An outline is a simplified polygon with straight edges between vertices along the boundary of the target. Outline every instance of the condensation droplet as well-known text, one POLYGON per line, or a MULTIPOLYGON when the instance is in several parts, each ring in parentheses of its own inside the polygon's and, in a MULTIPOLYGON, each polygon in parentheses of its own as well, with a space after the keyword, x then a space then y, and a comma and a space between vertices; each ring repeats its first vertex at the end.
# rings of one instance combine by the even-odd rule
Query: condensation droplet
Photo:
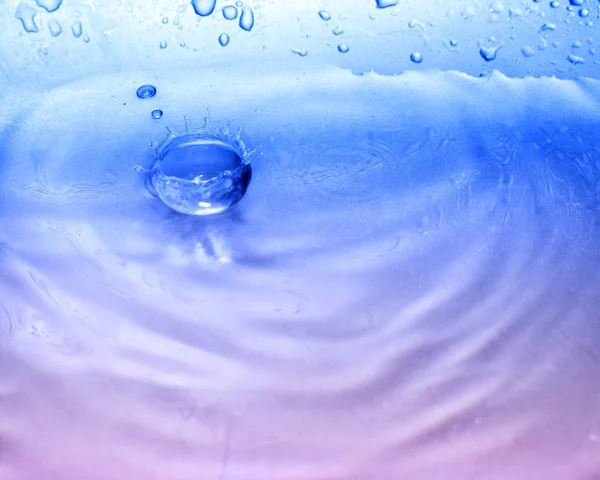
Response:
POLYGON ((376 0, 376 2, 377 8, 382 9, 390 7, 395 6, 397 5, 399 0, 376 0))
POLYGON ((339 44, 337 48, 340 53, 347 53, 349 51, 349 47, 345 44, 339 44))
POLYGON ((308 53, 309 52, 305 49, 300 49, 292 48, 291 51, 295 54, 302 57, 306 57, 308 53))
POLYGON ((242 11, 240 16, 239 25, 243 30, 247 31, 251 31, 254 25, 254 14, 251 8, 247 6, 243 6, 242 11))
POLYGON ((62 27, 58 21, 53 18, 48 21, 48 28, 52 36, 55 37, 59 36, 62 32, 62 27))
POLYGON ((167 42, 165 41, 161 41, 160 44, 160 48, 162 49, 166 49, 167 47, 167 42))
POLYGON ((156 109, 151 112, 152 119, 160 119, 163 115, 163 111, 159 109, 156 109))
POLYGON ((228 45, 230 40, 229 34, 223 33, 219 36, 219 39, 218 39, 221 46, 224 47, 228 45))
POLYGON ((200 16, 208 16, 212 14, 215 8, 216 4, 216 0, 192 0, 192 5, 196 14, 200 16))
POLYGON ((53 12, 59 9, 61 5, 63 0, 36 0, 38 7, 43 8, 48 12, 53 12))
POLYGON ((422 54, 418 52, 413 52, 412 54, 411 52, 410 58, 413 63, 422 63, 423 59, 422 54))
POLYGON ((152 85, 147 84, 139 87, 136 92, 137 96, 141 99, 146 99, 154 97, 156 93, 156 88, 152 85))
POLYGON ((35 33, 40 32, 35 22, 34 18, 37 13, 37 11, 31 7, 22 2, 18 6, 15 13, 15 17, 20 20, 24 29, 28 33, 35 33))
POLYGON ((238 14, 238 10, 235 6, 231 5, 229 5, 222 8, 222 13, 225 19, 229 20, 233 20, 237 18, 238 14))
POLYGON ((323 20, 328 21, 331 19, 331 15, 328 11, 324 10, 320 10, 318 13, 319 17, 323 20))
POLYGON ((77 21, 73 23, 72 28, 72 32, 75 38, 79 38, 82 34, 82 25, 80 21, 77 21))
POLYGON ((162 23, 165 24, 167 24, 169 20, 168 17, 163 17, 162 19, 162 23))

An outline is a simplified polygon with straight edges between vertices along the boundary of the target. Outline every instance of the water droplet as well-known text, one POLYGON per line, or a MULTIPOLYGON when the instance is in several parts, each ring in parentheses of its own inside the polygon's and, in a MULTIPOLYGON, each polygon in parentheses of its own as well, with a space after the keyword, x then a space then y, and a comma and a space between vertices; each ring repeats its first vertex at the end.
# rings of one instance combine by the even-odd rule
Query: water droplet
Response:
POLYGON ((225 19, 229 20, 233 20, 237 18, 238 14, 238 10, 235 6, 231 5, 229 5, 222 8, 222 12, 225 19))
POLYGON ((152 119, 160 119, 163 115, 163 111, 159 109, 156 109, 151 112, 152 119))
POLYGON ((418 52, 413 52, 412 54, 411 52, 410 58, 413 63, 422 63, 423 59, 422 54, 418 52))
POLYGON ((342 26, 340 25, 338 25, 332 32, 333 34, 337 36, 340 35, 344 33, 344 30, 342 26))
POLYGON ((239 25, 243 30, 247 31, 251 31, 254 25, 254 14, 251 8, 247 6, 243 6, 242 11, 240 16, 239 25))
POLYGON ((318 14, 322 20, 328 21, 331 19, 331 15, 328 11, 324 10, 320 10, 318 13, 318 14))
POLYGON ((585 63, 585 59, 582 57, 572 54, 570 54, 567 58, 569 62, 575 65, 581 64, 585 63))
POLYGON ((215 8, 216 4, 216 0, 192 0, 192 5, 196 14, 200 16, 208 16, 212 14, 215 8))
POLYGON ((309 52, 305 49, 298 49, 294 48, 290 50, 293 52, 293 53, 302 57, 306 57, 308 53, 309 52))
POLYGON ((570 0, 570 4, 574 6, 582 6, 584 2, 584 0, 570 0))
POLYGON ((184 48, 186 47, 186 43, 184 42, 180 42, 180 47, 184 48))
POLYGON ((551 23, 544 23, 540 28, 538 31, 540 33, 546 31, 553 31, 556 29, 556 25, 551 23))
POLYGON ((18 6, 15 15, 16 18, 20 20, 24 29, 28 33, 35 33, 40 32, 34 20, 36 14, 36 10, 22 2, 18 6))
POLYGON ((59 9, 61 5, 63 0, 36 0, 37 6, 43 8, 48 12, 53 12, 59 9))
POLYGON ((456 47, 458 44, 459 43, 455 40, 450 40, 450 42, 449 42, 452 47, 456 47))
POLYGON ((218 40, 219 40, 220 45, 223 47, 227 46, 229 44, 230 38, 228 34, 224 33, 220 35, 218 40))
POLYGON ((504 10, 504 5, 499 1, 495 1, 491 3, 489 7, 489 10, 494 13, 502 13, 504 10))
POLYGON ((154 97, 156 93, 156 88, 151 85, 147 84, 140 86, 137 90, 137 96, 141 99, 146 99, 154 97))
POLYGON ((521 52, 524 57, 531 57, 535 55, 535 52, 533 48, 529 46, 526 46, 521 49, 521 52))
POLYGON ((239 1, 236 1, 236 5, 239 9, 240 8, 243 6, 243 2, 241 0, 237 0, 239 1))
POLYGON ((553 1, 551 2, 550 3, 550 7, 553 8, 558 8, 560 5, 559 1, 553 1))
POLYGON ((165 41, 161 41, 160 44, 160 48, 162 49, 166 49, 167 47, 167 42, 165 41))
POLYGON ((498 50, 501 48, 501 45, 491 45, 493 46, 484 47, 480 47, 480 48, 479 52, 482 58, 487 62, 488 62, 492 61, 496 59, 498 50))
POLYGON ((395 6, 397 5, 399 0, 376 0, 377 8, 381 9, 390 7, 395 6))
POLYGON ((83 36, 83 40, 85 43, 89 43, 90 42, 90 38, 87 34, 83 36))
POLYGON ((349 51, 349 47, 345 44, 339 44, 337 48, 340 53, 347 53, 349 51))
POLYGON ((574 41, 572 44, 572 48, 580 48, 582 47, 582 43, 578 41, 574 41))
POLYGON ((72 28, 72 32, 75 38, 79 38, 81 36, 82 32, 82 25, 80 21, 77 21, 73 23, 72 28))
POLYGON ((179 133, 173 132, 156 153, 156 159, 152 172, 151 183, 158 196, 167 206, 180 213, 191 215, 207 215, 216 214, 224 211, 241 200, 245 194, 251 180, 252 173, 248 153, 242 142, 225 131, 210 127, 205 127, 197 131, 179 133))
POLYGON ((168 17, 163 17, 162 19, 162 23, 165 24, 167 24, 169 20, 168 17))
POLYGON ((62 32, 62 27, 58 21, 53 18, 48 21, 48 28, 52 36, 55 37, 59 36, 62 32))
POLYGON ((580 17, 584 18, 589 16, 589 10, 584 8, 581 8, 578 13, 580 17))

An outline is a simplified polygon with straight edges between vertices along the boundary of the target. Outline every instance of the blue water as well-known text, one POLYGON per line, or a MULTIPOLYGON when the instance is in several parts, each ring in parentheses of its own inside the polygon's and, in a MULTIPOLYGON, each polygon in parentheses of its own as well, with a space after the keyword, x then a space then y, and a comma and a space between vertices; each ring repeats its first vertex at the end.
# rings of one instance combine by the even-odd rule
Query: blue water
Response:
POLYGON ((588 1, 532 2, 295 2, 201 2, 124 3, 116 9, 98 2, 24 3, 1 4, 0 109, 0 480, 532 480, 596 480, 600 473, 600 140, 600 82, 596 62, 598 3, 588 1))

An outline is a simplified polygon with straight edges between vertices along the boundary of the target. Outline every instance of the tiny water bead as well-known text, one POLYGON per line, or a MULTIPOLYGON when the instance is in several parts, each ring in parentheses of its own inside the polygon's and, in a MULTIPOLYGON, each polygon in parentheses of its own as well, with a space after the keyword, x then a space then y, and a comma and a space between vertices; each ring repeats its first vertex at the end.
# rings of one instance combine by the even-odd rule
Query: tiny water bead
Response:
POLYGON ((138 97, 142 99, 146 99, 154 97, 156 93, 156 89, 154 86, 147 84, 148 85, 143 85, 138 88, 136 93, 138 97))
POLYGON ((161 49, 166 49, 167 47, 167 42, 165 41, 161 41, 159 46, 160 46, 161 49))
POLYGON ((231 5, 229 5, 222 8, 222 13, 224 18, 228 20, 233 20, 237 18, 238 14, 238 10, 235 6, 231 5))
POLYGON ((155 149, 156 157, 151 173, 151 183, 156 193, 165 204, 177 212, 190 215, 208 215, 221 213, 240 201, 245 194, 252 176, 249 155, 239 136, 232 137, 226 129, 215 129, 207 125, 203 128, 190 132, 177 133, 170 130, 169 135, 162 144, 155 149))
POLYGON ((422 54, 418 52, 413 52, 412 54, 411 52, 410 58, 413 63, 418 63, 416 64, 422 63, 423 59, 422 54))
POLYGON ((323 20, 325 21, 329 21, 331 19, 331 15, 328 11, 324 10, 320 10, 318 13, 319 17, 323 20))
POLYGON ((224 33, 219 36, 219 42, 222 47, 224 47, 228 45, 230 40, 230 38, 228 34, 224 33))
POLYGON ((251 8, 247 6, 243 6, 242 11, 240 16, 239 25, 243 30, 247 31, 251 31, 254 25, 254 14, 251 8))
POLYGON ((152 119, 158 119, 162 118, 163 114, 163 111, 159 109, 156 109, 151 112, 152 119))
POLYGON ((82 35, 82 25, 80 21, 77 21, 73 23, 72 28, 73 37, 78 38, 82 35))
POLYGON ((168 17, 163 17, 162 19, 162 23, 165 24, 167 24, 169 20, 168 17))
POLYGON ((349 51, 349 47, 345 44, 339 44, 337 48, 340 53, 347 53, 349 51))
POLYGON ((208 16, 212 14, 216 6, 216 0, 192 0, 192 5, 196 14, 200 16, 208 16))

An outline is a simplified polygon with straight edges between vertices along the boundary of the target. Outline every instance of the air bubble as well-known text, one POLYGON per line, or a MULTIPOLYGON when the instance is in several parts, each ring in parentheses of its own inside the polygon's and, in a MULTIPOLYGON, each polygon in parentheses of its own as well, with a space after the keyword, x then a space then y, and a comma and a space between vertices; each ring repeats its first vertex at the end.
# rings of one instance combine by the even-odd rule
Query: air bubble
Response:
POLYGON ((139 87, 136 92, 137 96, 141 99, 146 99, 154 97, 156 93, 156 88, 152 85, 147 84, 139 87))

